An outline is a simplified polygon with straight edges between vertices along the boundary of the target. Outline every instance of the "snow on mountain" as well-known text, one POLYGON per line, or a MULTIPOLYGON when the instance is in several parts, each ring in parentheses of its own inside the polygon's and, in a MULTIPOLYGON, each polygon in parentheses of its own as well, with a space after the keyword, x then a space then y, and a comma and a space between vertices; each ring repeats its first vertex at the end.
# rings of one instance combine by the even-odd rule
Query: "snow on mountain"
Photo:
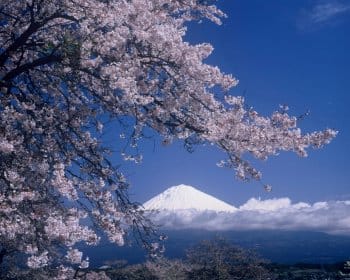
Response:
POLYGON ((189 210, 204 211, 227 212, 232 213, 238 210, 237 208, 214 197, 198 190, 191 186, 182 184, 180 185, 171 187, 166 190, 143 204, 144 208, 147 210, 163 210, 172 211, 189 210))

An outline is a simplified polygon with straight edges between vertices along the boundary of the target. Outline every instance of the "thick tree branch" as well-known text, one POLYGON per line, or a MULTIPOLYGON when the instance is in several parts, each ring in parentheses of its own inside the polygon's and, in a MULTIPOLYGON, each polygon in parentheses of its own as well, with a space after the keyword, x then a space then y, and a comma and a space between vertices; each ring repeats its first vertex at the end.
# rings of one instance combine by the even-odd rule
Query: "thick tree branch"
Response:
POLYGON ((55 19, 61 18, 76 22, 78 20, 71 16, 63 14, 59 12, 57 12, 46 18, 41 21, 32 21, 29 26, 27 30, 26 30, 16 39, 14 41, 1 55, 0 53, 0 67, 3 67, 6 62, 12 54, 13 53, 17 51, 21 46, 25 45, 27 41, 32 35, 49 22, 55 19))
POLYGON ((32 70, 36 67, 37 67, 50 64, 51 63, 55 63, 60 62, 64 59, 60 56, 56 55, 48 55, 50 56, 43 57, 33 61, 20 66, 12 70, 4 76, 3 81, 8 82, 12 80, 16 77, 27 71, 32 70))

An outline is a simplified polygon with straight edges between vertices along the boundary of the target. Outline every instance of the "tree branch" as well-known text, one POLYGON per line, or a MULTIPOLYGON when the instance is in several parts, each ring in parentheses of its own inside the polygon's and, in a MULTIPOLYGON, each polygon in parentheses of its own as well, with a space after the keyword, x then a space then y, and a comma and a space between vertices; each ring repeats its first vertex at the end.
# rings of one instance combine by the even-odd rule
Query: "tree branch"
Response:
POLYGON ((29 37, 50 21, 59 18, 61 18, 73 21, 78 22, 78 20, 71 16, 62 14, 58 12, 56 12, 50 16, 39 22, 39 21, 35 22, 31 22, 27 30, 22 33, 0 56, 0 67, 3 67, 5 63, 11 55, 11 53, 17 51, 19 47, 23 46, 27 41, 29 37))
POLYGON ((15 78, 17 76, 27 71, 35 68, 36 67, 44 65, 55 62, 60 62, 64 59, 60 56, 55 55, 51 55, 49 56, 43 57, 33 61, 20 66, 19 67, 12 70, 8 73, 7 73, 3 79, 3 81, 8 82, 15 78))

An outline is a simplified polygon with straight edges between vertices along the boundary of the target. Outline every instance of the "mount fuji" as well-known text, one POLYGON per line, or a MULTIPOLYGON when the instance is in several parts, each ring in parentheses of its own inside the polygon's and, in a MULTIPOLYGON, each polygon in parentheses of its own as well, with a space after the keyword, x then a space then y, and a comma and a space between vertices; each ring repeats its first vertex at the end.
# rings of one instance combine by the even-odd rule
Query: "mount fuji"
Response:
POLYGON ((237 208, 214 197, 198 190, 191 186, 182 184, 180 185, 171 187, 166 190, 143 204, 145 210, 155 210, 177 212, 186 210, 202 212, 207 211, 233 213, 237 211, 237 208))
POLYGON ((203 229, 215 231, 236 230, 283 230, 290 231, 298 230, 320 232, 331 234, 350 236, 350 219, 348 213, 350 213, 350 200, 346 201, 324 201, 312 203, 298 202, 295 203, 287 197, 277 198, 272 198, 264 200, 252 198, 242 205, 237 208, 197 189, 191 186, 185 185, 177 185, 168 189, 143 204, 144 211, 154 223, 166 229, 203 229))
MULTIPOLYGON (((172 258, 181 258, 185 256, 187 249, 200 240, 213 238, 218 234, 238 245, 247 248, 254 248, 263 256, 275 262, 289 263, 298 262, 306 262, 329 263, 349 258, 350 246, 350 201, 324 201, 312 203, 294 202, 288 198, 272 198, 264 200, 252 198, 242 205, 235 207, 197 189, 184 184, 168 188, 143 204, 145 214, 168 238, 166 242, 166 256, 172 258)), ((129 263, 135 263, 143 261, 144 252, 139 248, 125 246, 124 248, 112 246, 106 241, 99 251, 94 247, 95 260, 91 260, 91 264, 97 266, 103 265, 103 261, 109 259, 127 259, 129 263)), ((89 251, 88 245, 87 254, 92 255, 89 251)))

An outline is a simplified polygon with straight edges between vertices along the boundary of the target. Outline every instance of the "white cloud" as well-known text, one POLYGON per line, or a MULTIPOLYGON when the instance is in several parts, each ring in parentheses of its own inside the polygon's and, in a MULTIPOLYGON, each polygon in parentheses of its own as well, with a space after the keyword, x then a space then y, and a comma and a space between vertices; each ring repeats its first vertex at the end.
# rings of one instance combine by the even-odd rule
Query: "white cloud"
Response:
POLYGON ((331 1, 327 2, 321 3, 313 7, 313 8, 309 16, 310 16, 310 20, 315 23, 319 23, 327 21, 337 16, 346 12, 350 9, 350 5, 346 5, 342 3, 340 3, 336 1, 331 1))
POLYGON ((310 205, 306 203, 300 203, 292 205, 291 200, 288 198, 272 199, 264 200, 260 200, 255 198, 251 198, 244 204, 239 208, 240 210, 255 211, 263 212, 268 211, 275 211, 281 209, 292 208, 301 209, 299 208, 309 207, 310 205))
POLYGON ((185 210, 161 212, 152 215, 155 222, 167 228, 174 228, 178 229, 189 228, 201 228, 211 230, 237 230, 260 229, 306 230, 319 231, 334 234, 341 234, 350 235, 350 201, 341 201, 319 202, 312 204, 301 202, 293 204, 289 198, 279 198, 263 200, 252 198, 238 208, 237 212, 231 213, 208 211, 185 210))
POLYGON ((350 12, 350 4, 348 1, 330 0, 325 0, 323 1, 317 1, 315 5, 310 8, 310 9, 302 11, 297 23, 298 27, 302 29, 307 29, 325 25, 325 24, 334 23, 334 20, 347 13, 350 12))

